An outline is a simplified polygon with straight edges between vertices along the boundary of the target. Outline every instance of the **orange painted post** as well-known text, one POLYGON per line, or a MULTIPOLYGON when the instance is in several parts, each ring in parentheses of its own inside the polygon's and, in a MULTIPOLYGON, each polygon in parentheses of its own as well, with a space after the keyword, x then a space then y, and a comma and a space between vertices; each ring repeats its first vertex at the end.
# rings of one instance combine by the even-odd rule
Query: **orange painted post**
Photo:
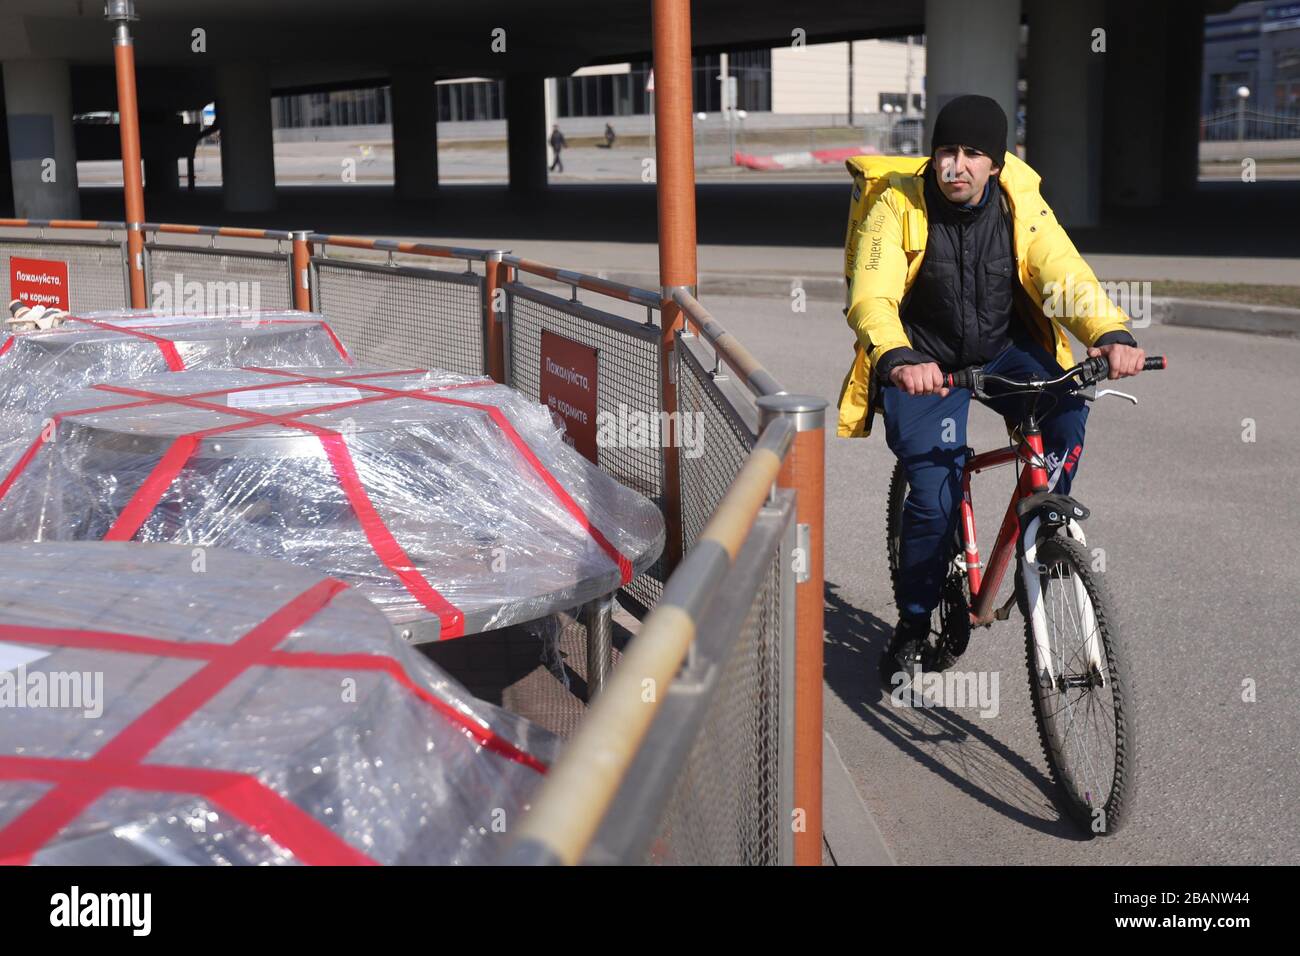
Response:
POLYGON ((137 19, 132 0, 109 0, 105 9, 106 20, 116 23, 114 47, 120 135, 124 183, 125 215, 128 233, 128 272, 130 283, 130 303, 133 308, 147 308, 143 257, 144 253, 143 225, 145 221, 140 141, 133 44, 129 28, 129 22, 137 19))
POLYGON ((305 230, 292 232, 292 266, 293 298, 294 308, 301 311, 311 311, 312 305, 310 282, 310 261, 312 253, 312 245, 309 240, 310 232, 305 230))
POLYGON ((680 478, 678 468, 676 425, 677 396, 671 373, 675 332, 685 326, 680 309, 672 299, 673 288, 683 287, 696 294, 697 278, 691 39, 689 0, 653 0, 653 65, 656 85, 655 108, 656 169, 661 299, 662 410, 668 413, 671 429, 665 452, 664 496, 667 537, 664 558, 668 573, 680 562, 682 545, 680 478))
POLYGON ((827 402, 817 397, 784 394, 758 398, 762 426, 775 417, 789 417, 796 426, 796 437, 778 476, 777 487, 793 489, 796 495, 795 611, 794 714, 794 804, 796 829, 794 835, 794 861, 796 865, 820 865, 822 861, 824 588, 824 567, 825 421, 827 402))
POLYGON ((501 251, 491 251, 485 261, 484 321, 486 330, 485 342, 487 373, 494 381, 505 385, 504 332, 504 292, 498 292, 508 281, 509 268, 503 264, 501 251))

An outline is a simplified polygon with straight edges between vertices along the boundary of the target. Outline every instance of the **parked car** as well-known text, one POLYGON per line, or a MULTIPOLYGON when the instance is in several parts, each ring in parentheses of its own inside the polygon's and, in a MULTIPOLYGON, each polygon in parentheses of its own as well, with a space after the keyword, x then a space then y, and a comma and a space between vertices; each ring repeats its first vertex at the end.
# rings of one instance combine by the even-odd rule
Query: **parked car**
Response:
POLYGON ((885 152, 897 155, 918 155, 924 152, 923 144, 924 140, 924 117, 906 116, 898 119, 894 122, 888 134, 888 143, 885 152))

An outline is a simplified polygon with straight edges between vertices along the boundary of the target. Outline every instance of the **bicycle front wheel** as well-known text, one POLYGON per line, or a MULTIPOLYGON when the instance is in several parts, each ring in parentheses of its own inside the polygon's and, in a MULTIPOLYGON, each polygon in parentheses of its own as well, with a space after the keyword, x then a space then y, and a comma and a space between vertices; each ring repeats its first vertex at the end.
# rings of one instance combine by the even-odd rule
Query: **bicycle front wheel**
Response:
POLYGON ((1031 594, 1022 570, 1015 583, 1026 630, 1026 651, 1031 697, 1043 751, 1065 812, 1083 831, 1096 836, 1115 834, 1130 815, 1135 787, 1135 727, 1132 678, 1120 643, 1113 608, 1100 575, 1092 570, 1083 546, 1071 539, 1053 536, 1040 542, 1031 574, 1038 594, 1031 594))

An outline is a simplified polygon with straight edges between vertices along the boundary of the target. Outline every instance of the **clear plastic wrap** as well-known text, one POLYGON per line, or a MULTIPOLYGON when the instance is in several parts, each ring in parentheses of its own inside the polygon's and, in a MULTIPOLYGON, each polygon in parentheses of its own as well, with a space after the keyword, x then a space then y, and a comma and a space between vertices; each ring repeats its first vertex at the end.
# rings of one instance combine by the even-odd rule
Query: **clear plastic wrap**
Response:
POLYGON ((245 367, 338 367, 352 364, 348 354, 321 314, 294 311, 166 315, 144 309, 86 313, 66 319, 63 325, 48 330, 21 332, 0 338, 0 466, 13 454, 11 444, 36 422, 41 421, 50 402, 58 396, 105 381, 129 381, 170 371, 245 367))
POLYGON ((23 454, 0 480, 0 541, 133 540, 222 547, 302 564, 358 587, 416 642, 456 636, 532 620, 614 591, 652 563, 664 545, 664 522, 654 503, 617 483, 565 444, 549 410, 504 386, 447 372, 300 369, 181 372, 123 385, 102 385, 63 397, 52 405, 52 425, 26 437, 23 454))
POLYGON ((494 862, 559 748, 557 737, 476 698, 395 635, 380 613, 357 593, 308 570, 233 552, 126 543, 0 545, 5 597, 0 603, 0 755, 0 863, 75 864, 198 863, 265 864, 320 863, 447 864, 494 862))

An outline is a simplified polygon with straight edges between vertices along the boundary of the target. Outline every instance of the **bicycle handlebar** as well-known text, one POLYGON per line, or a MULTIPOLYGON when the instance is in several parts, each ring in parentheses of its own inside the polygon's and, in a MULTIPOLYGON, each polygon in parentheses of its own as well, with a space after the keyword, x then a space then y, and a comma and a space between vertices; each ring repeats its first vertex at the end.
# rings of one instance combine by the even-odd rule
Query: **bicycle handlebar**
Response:
MULTIPOLYGON (((1078 376, 1079 380, 1073 388, 1084 389, 1109 375, 1109 360, 1104 356, 1096 356, 1085 360, 1054 380, 1035 382, 1019 382, 986 373, 979 366, 944 374, 944 386, 950 388, 964 388, 981 393, 984 381, 989 378, 1013 388, 1043 390, 1078 376)), ((1166 356, 1154 356, 1144 359, 1143 371, 1165 370, 1168 366, 1166 356)))

